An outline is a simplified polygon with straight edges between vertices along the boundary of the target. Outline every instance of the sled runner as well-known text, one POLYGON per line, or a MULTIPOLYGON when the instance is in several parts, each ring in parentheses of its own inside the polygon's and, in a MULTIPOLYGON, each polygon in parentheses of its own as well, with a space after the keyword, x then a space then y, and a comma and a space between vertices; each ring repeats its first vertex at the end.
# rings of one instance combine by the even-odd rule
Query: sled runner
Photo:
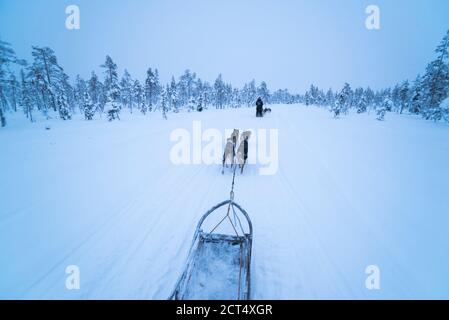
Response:
MULTIPOLYGON (((233 199, 233 186, 230 199, 217 204, 203 215, 197 226, 188 256, 186 267, 178 281, 170 299, 175 300, 247 300, 250 296, 250 270, 252 239, 252 223, 247 213, 233 199), (223 218, 208 231, 204 231, 205 222, 218 213, 220 208, 224 208, 227 212, 223 218), (216 229, 227 221, 232 230, 231 234, 217 233, 216 229), (246 231, 242 224, 242 219, 246 220, 246 231)), ((235 171, 234 171, 233 185, 234 185, 235 171)))

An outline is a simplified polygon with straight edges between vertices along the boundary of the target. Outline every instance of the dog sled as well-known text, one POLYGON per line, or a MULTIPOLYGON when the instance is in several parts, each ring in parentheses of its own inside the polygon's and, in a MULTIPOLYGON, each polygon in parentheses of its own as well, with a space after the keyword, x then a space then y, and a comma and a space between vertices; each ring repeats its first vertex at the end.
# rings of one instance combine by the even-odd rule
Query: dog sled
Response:
POLYGON ((170 297, 171 300, 248 300, 250 296, 250 269, 253 231, 250 218, 246 211, 234 201, 234 195, 233 191, 235 176, 235 168, 234 173, 230 199, 217 204, 205 213, 200 220, 196 229, 188 256, 186 266, 170 297), (226 213, 218 223, 212 223, 213 217, 217 218, 217 214, 224 209, 226 213), (231 232, 217 232, 225 223, 231 232), (211 226, 205 232, 207 223, 211 226))

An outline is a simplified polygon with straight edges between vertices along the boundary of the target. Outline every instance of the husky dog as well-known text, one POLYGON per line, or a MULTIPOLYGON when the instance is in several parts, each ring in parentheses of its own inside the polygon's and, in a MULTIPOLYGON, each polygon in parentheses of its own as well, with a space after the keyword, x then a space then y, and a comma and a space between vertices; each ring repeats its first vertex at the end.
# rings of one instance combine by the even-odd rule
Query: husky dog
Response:
POLYGON ((233 140, 234 144, 236 144, 238 140, 239 136, 239 131, 238 129, 234 129, 232 135, 231 133, 231 137, 229 137, 233 140))
POLYGON ((241 173, 243 173, 243 168, 246 163, 248 155, 248 141, 251 135, 251 131, 246 131, 242 133, 240 140, 240 144, 238 148, 236 158, 237 156, 237 163, 241 169, 241 173))
POLYGON ((234 129, 233 133, 232 133, 230 138, 227 139, 227 144, 226 142, 225 150, 223 156, 223 161, 222 174, 224 174, 224 167, 230 164, 231 170, 235 164, 235 148, 238 140, 239 134, 239 130, 235 129, 234 129))
POLYGON ((267 113, 271 113, 271 108, 264 108, 263 110, 263 114, 267 113))

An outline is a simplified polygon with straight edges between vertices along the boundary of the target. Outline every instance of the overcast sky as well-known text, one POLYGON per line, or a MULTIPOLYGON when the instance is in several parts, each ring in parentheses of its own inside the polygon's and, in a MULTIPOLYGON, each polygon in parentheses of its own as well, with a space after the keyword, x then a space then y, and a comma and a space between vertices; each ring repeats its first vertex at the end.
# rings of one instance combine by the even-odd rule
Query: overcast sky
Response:
POLYGON ((340 88, 345 81, 357 86, 385 87, 405 79, 414 79, 417 73, 422 73, 427 63, 435 57, 434 51, 449 27, 449 0, 396 0, 376 1, 354 0, 262 0, 130 0, 126 1, 110 0, 0 0, 0 38, 11 43, 20 57, 30 59, 31 45, 49 46, 55 50, 60 63, 72 78, 77 74, 87 78, 92 70, 99 71, 106 54, 111 55, 121 71, 126 67, 132 76, 143 80, 147 67, 157 67, 164 82, 169 80, 172 75, 179 76, 186 68, 195 71, 202 78, 212 82, 219 72, 223 74, 224 80, 238 86, 254 78, 258 81, 266 80, 270 88, 287 88, 292 91, 302 91, 313 83, 325 89, 329 87, 340 88), (79 5, 81 14, 81 30, 65 29, 65 7, 71 4, 79 5), (380 7, 381 30, 369 30, 365 29, 366 8, 371 3, 380 7))

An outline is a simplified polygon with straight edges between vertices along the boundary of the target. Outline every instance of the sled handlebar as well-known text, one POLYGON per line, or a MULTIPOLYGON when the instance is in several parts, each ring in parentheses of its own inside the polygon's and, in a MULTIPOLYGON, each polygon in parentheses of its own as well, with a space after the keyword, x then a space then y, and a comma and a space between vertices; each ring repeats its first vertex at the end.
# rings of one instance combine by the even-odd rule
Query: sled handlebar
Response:
POLYGON ((249 230, 249 235, 252 236, 253 232, 252 223, 249 216, 246 211, 235 202, 231 200, 226 200, 216 205, 210 209, 203 215, 198 223, 196 230, 196 232, 199 232, 203 223, 210 214, 219 208, 228 204, 237 208, 243 215, 246 218, 249 230))

